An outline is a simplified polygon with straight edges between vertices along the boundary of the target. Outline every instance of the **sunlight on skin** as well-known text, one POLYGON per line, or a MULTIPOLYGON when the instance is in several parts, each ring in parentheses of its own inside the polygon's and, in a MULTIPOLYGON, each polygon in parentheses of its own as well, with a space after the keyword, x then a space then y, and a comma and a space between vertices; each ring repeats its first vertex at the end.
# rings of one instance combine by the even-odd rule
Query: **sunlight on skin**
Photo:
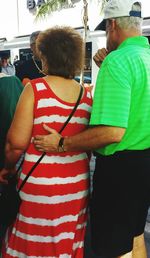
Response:
POLYGON ((145 245, 144 236, 142 233, 142 235, 135 237, 134 240, 133 254, 133 258, 147 258, 146 248, 145 245))
POLYGON ((143 234, 134 238, 133 250, 130 252, 124 255, 117 257, 118 258, 147 258, 146 248, 145 245, 144 236, 143 234))
POLYGON ((116 258, 133 258, 132 251, 130 252, 116 258))

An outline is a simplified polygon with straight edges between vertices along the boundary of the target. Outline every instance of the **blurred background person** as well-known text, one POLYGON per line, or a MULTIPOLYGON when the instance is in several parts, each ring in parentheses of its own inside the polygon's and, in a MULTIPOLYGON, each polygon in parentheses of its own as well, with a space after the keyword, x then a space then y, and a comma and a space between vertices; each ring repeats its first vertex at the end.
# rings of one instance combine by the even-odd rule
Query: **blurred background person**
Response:
POLYGON ((29 80, 42 77, 45 75, 42 72, 42 66, 41 62, 38 57, 36 51, 36 40, 40 32, 41 31, 36 31, 32 33, 30 37, 30 47, 32 51, 33 57, 29 59, 19 63, 18 64, 16 68, 16 74, 18 77, 23 83, 25 85, 29 80))
POLYGON ((12 63, 11 65, 10 58, 11 57, 7 54, 3 54, 1 57, 1 69, 2 73, 4 73, 8 75, 15 75, 16 72, 15 67, 12 63))
MULTIPOLYGON (((20 80, 15 76, 8 76, 5 74, 1 72, 2 69, 0 65, 0 169, 2 169, 4 166, 5 155, 4 151, 5 147, 6 137, 8 130, 12 121, 18 100, 23 89, 23 86, 20 80)), ((0 223, 0 250, 1 248, 2 239, 5 233, 6 229, 5 225, 2 225, 1 220, 0 223)), ((3 190, 3 187, 0 183, 0 192, 4 191, 3 190)), ((4 207, 0 207, 1 210, 4 207)))
MULTIPOLYGON (((83 252, 85 231, 87 219, 87 210, 89 191, 89 157, 85 151, 65 152, 60 144, 58 154, 51 152, 46 154, 23 187, 20 194, 22 200, 19 213, 15 222, 7 244, 6 253, 3 254, 3 258, 10 257, 25 257, 29 256, 40 257, 70 257, 83 258, 83 252)), ((72 78, 80 73, 84 63, 85 46, 81 35, 76 31, 69 27, 55 27, 39 34, 37 41, 37 50, 42 62, 42 69, 46 75, 45 77, 36 79, 27 84, 19 101, 12 125, 8 133, 6 148, 6 161, 4 169, 0 173, 0 181, 4 183, 6 181, 4 176, 10 172, 9 170, 13 169, 22 152, 26 151, 19 184, 19 186, 25 176, 41 155, 43 151, 37 151, 34 146, 32 138, 38 134, 45 135, 47 126, 51 126, 59 132, 74 108, 81 91, 81 85, 72 78)), ((81 100, 76 111, 62 133, 64 135, 74 135, 84 130, 88 125, 91 109, 92 101, 90 92, 84 88, 81 100)))
POLYGON ((19 61, 18 56, 19 55, 15 55, 13 63, 15 65, 16 62, 19 61))

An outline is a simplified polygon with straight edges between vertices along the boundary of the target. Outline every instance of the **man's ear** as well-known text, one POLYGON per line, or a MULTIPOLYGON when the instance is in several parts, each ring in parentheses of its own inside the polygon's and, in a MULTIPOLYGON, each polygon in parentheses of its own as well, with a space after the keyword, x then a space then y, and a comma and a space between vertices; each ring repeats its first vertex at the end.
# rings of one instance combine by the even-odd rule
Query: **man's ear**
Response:
POLYGON ((110 30, 112 31, 116 30, 116 25, 117 27, 116 20, 115 19, 111 19, 110 22, 110 30))

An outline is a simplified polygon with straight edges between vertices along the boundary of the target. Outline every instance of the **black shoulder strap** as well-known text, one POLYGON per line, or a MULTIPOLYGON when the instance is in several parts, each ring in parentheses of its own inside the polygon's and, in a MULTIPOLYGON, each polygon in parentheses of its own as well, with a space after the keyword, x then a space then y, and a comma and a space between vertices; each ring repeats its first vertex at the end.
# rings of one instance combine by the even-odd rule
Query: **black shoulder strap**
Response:
POLYGON ((59 132, 60 134, 62 132, 70 120, 77 108, 77 106, 78 106, 82 96, 83 91, 83 87, 81 86, 80 85, 81 89, 80 87, 80 92, 76 103, 72 111, 66 121, 63 126, 59 132))
MULTIPOLYGON (((71 118, 75 112, 80 102, 82 95, 83 91, 83 87, 81 85, 80 88, 81 86, 79 96, 75 105, 72 111, 66 121, 63 126, 60 130, 59 133, 61 133, 67 125, 71 118)), ((33 166, 24 179, 21 184, 18 190, 18 192, 20 191, 26 182, 29 177, 40 162, 46 154, 46 152, 43 152, 43 153, 37 161, 33 166)), ((19 167, 20 169, 20 166, 19 167)))

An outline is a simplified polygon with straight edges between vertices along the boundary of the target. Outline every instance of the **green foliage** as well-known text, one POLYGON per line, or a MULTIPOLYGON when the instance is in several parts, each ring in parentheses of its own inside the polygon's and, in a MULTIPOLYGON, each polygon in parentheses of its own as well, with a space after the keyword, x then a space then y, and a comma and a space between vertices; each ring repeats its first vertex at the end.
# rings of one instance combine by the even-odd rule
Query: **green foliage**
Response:
MULTIPOLYGON (((45 0, 45 4, 42 5, 38 10, 36 15, 36 19, 42 18, 43 19, 50 14, 55 11, 60 10, 64 8, 69 8, 70 6, 70 2, 72 1, 68 0, 45 0)), ((100 0, 97 2, 101 3, 100 13, 102 14, 106 3, 107 2, 110 0, 100 0)), ((84 0, 83 0, 83 4, 84 4, 84 0)))
POLYGON ((46 3, 42 5, 38 10, 36 17, 36 19, 43 18, 44 18, 52 12, 54 12, 54 11, 62 9, 63 7, 68 5, 68 1, 66 0, 47 0, 44 2, 46 3))

